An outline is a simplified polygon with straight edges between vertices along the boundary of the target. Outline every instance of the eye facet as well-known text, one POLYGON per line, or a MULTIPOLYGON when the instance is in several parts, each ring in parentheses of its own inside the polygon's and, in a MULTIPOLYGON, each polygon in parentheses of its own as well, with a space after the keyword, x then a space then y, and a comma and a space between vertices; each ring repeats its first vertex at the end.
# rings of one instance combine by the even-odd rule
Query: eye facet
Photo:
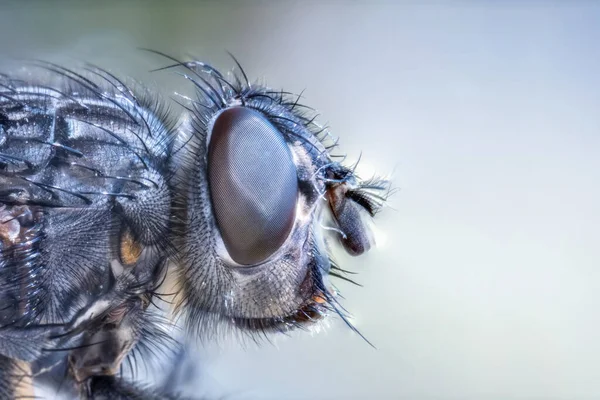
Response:
POLYGON ((234 107, 224 111, 216 118, 211 132, 208 153, 208 179, 213 207, 219 229, 228 253, 235 262, 244 265, 254 265, 264 261, 281 247, 288 236, 294 224, 298 189, 298 176, 291 152, 282 134, 259 112, 243 107, 234 107))

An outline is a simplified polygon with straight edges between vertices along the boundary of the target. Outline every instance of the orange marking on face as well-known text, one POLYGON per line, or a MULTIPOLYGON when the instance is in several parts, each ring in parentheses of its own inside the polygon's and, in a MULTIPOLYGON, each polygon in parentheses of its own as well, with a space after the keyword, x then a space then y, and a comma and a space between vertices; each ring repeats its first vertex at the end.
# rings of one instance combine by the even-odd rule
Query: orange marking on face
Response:
POLYGON ((321 304, 325 304, 326 302, 326 300, 324 296, 320 294, 318 295, 313 296, 312 300, 316 303, 321 304))
POLYGON ((136 263, 141 255, 143 248, 141 244, 135 240, 129 229, 126 229, 122 234, 120 240, 120 254, 121 262, 126 265, 131 265, 136 263))

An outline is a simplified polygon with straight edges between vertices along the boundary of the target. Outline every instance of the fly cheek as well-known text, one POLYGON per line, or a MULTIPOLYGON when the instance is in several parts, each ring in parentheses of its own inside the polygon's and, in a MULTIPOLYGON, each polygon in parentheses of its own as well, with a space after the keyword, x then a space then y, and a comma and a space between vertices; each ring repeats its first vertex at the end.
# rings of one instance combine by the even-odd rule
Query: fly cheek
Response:
POLYGON ((294 226, 298 193, 298 179, 296 167, 291 151, 282 133, 264 116, 260 112, 244 107, 233 107, 222 112, 215 120, 210 133, 207 158, 208 180, 212 205, 217 225, 228 254, 235 263, 244 266, 252 266, 266 261, 282 247, 294 226))

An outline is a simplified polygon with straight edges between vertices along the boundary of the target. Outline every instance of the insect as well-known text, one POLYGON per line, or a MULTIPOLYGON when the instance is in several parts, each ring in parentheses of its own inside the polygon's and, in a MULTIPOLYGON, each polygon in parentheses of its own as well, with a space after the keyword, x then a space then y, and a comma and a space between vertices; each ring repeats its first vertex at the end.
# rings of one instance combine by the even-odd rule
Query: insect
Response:
POLYGON ((200 61, 183 62, 165 54, 148 50, 169 63, 157 70, 174 71, 189 83, 195 94, 194 98, 179 95, 167 100, 108 71, 89 65, 74 70, 42 60, 0 77, 0 365, 0 397, 16 399, 23 390, 23 380, 38 380, 44 371, 62 368, 72 396, 84 398, 177 398, 176 392, 160 394, 127 378, 123 371, 136 355, 153 348, 167 348, 173 340, 167 315, 181 316, 187 336, 200 337, 234 329, 254 336, 284 331, 311 324, 334 312, 351 326, 327 277, 349 278, 330 258, 325 233, 334 231, 340 244, 352 255, 360 255, 373 245, 368 221, 383 206, 390 189, 387 181, 379 179, 360 180, 352 166, 333 154, 337 144, 326 127, 319 126, 312 110, 300 103, 301 97, 252 83, 234 57, 237 69, 227 75, 200 61), (327 214, 335 226, 323 227, 327 214), (168 283, 172 293, 162 290, 168 283))

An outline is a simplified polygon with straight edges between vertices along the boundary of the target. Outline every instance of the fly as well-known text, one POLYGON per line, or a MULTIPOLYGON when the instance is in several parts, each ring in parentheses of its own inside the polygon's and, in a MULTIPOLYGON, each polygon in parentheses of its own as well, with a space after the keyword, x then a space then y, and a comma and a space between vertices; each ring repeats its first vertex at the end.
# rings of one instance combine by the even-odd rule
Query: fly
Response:
POLYGON ((189 83, 195 97, 177 96, 169 101, 104 69, 88 66, 75 70, 40 60, 24 74, 0 74, 0 305, 0 396, 15 399, 22 391, 21 377, 38 379, 49 370, 61 370, 74 398, 178 398, 176 393, 161 393, 132 380, 134 359, 148 357, 154 350, 174 347, 170 315, 181 316, 186 336, 197 337, 225 329, 239 330, 256 337, 273 332, 282 332, 316 323, 329 314, 337 314, 353 329, 328 277, 350 280, 347 272, 332 261, 325 232, 336 232, 339 244, 351 255, 361 255, 374 244, 369 220, 381 209, 390 191, 386 179, 362 179, 333 152, 337 147, 328 130, 317 123, 312 109, 300 103, 301 97, 252 83, 235 58, 236 70, 227 75, 200 61, 182 61, 157 51, 150 51, 170 63, 158 70, 174 71, 189 83), (166 294, 166 285, 175 288, 166 294))

